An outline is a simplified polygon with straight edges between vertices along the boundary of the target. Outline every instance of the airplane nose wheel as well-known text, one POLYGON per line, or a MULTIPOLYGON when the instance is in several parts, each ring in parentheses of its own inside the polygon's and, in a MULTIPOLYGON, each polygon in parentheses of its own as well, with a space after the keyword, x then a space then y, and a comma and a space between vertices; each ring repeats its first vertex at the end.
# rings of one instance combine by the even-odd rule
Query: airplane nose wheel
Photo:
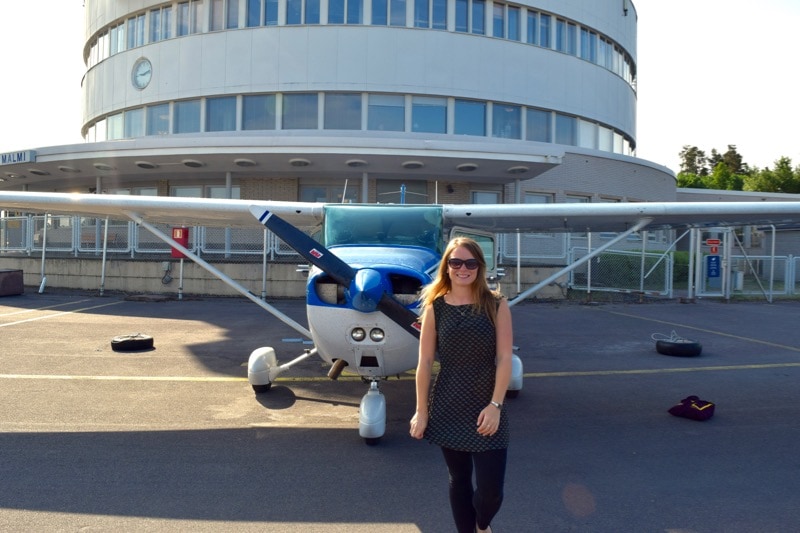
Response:
POLYGON ((386 401, 378 386, 378 380, 373 379, 370 384, 370 389, 363 397, 360 404, 359 415, 359 434, 365 441, 367 445, 376 445, 385 432, 386 420, 386 401))

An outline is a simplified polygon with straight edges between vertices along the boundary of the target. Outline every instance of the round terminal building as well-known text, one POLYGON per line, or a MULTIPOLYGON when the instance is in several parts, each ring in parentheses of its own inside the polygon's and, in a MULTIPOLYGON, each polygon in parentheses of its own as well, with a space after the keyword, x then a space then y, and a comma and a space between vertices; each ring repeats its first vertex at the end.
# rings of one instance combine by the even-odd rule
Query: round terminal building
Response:
POLYGON ((518 2, 471 0, 86 0, 83 95, 82 145, 40 147, 2 155, 0 190, 99 192, 118 194, 358 203, 527 203, 675 201, 675 176, 669 169, 636 157, 637 13, 629 0, 533 0, 518 2))

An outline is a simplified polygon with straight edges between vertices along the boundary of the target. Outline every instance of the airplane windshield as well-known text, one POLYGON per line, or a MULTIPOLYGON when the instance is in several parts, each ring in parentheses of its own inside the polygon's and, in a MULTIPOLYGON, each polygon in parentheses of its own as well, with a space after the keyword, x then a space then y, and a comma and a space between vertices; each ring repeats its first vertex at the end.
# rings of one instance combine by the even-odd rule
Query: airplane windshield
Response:
POLYGON ((443 214, 440 206, 389 205, 381 204, 341 204, 325 206, 324 233, 326 246, 362 244, 421 246, 441 254, 443 245, 443 214))

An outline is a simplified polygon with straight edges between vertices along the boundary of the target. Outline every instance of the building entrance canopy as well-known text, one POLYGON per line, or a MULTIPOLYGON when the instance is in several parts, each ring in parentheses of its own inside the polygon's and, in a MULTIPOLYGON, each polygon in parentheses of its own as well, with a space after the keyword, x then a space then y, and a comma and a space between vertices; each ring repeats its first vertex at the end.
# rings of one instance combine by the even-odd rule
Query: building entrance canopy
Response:
POLYGON ((565 153, 555 145, 500 139, 443 136, 439 138, 370 132, 368 137, 362 133, 313 131, 281 132, 245 136, 240 132, 234 135, 174 135, 51 147, 26 151, 30 156, 24 161, 0 166, 0 190, 39 190, 84 191, 97 186, 97 179, 112 178, 117 186, 145 181, 186 178, 223 178, 229 173, 236 177, 279 178, 315 177, 320 178, 362 178, 365 173, 371 178, 418 180, 446 180, 450 182, 478 182, 500 184, 536 177, 561 163, 565 153))

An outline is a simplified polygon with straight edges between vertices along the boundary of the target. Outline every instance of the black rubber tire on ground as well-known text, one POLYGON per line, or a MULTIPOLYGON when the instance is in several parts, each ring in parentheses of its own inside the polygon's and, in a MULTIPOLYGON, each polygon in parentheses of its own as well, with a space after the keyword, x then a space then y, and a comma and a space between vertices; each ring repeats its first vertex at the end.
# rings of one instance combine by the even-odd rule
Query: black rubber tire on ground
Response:
POLYGON ((271 383, 266 383, 268 384, 256 385, 252 385, 252 390, 253 388, 254 393, 259 394, 265 393, 269 391, 271 387, 271 383))
POLYGON ((112 350, 117 351, 140 351, 153 349, 154 345, 154 340, 152 336, 140 333, 124 335, 114 337, 111 341, 112 350))
POLYGON ((656 341, 656 349, 659 354, 681 357, 692 357, 700 355, 702 351, 702 345, 698 342, 685 339, 677 340, 678 341, 660 340, 656 341))

